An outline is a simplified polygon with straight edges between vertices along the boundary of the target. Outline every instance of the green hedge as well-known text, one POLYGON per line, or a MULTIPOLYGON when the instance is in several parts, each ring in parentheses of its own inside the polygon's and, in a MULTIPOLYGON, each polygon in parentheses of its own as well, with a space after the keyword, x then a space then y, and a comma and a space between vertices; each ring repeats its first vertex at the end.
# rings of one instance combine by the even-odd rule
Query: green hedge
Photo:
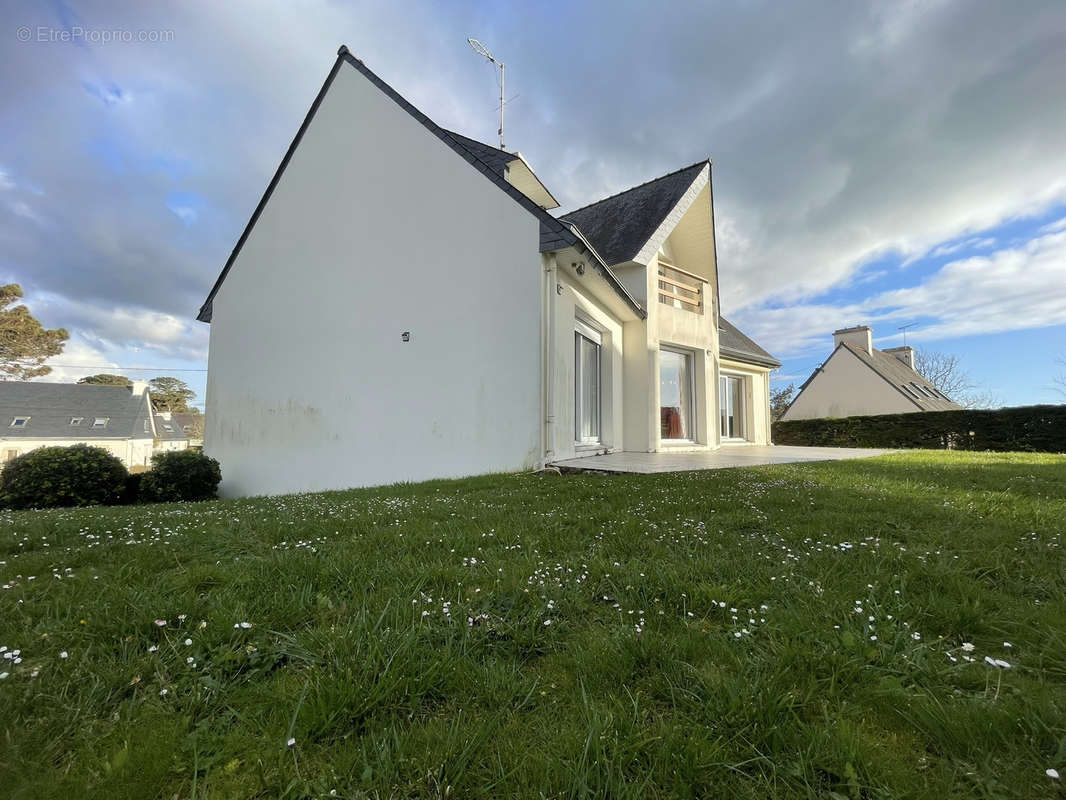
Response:
POLYGON ((0 508, 23 509, 97 505, 116 503, 122 492, 128 473, 122 462, 105 449, 81 444, 68 447, 59 446, 39 448, 28 452, 7 463, 0 474, 0 508))
POLYGON ((775 444, 812 446, 980 450, 1066 453, 1066 405, 1041 405, 990 410, 961 410, 837 418, 779 421, 772 425, 772 439, 775 444))

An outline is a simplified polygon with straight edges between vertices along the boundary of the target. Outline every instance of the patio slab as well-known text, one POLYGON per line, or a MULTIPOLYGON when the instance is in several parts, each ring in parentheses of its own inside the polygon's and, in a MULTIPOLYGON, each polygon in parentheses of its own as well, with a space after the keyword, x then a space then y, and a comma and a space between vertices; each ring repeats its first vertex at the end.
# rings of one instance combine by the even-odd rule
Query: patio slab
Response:
POLYGON ((877 456, 893 451, 881 449, 784 446, 732 446, 726 445, 717 450, 700 452, 659 452, 653 453, 621 452, 556 461, 553 466, 571 469, 627 473, 659 473, 717 469, 789 463, 844 460, 877 456))

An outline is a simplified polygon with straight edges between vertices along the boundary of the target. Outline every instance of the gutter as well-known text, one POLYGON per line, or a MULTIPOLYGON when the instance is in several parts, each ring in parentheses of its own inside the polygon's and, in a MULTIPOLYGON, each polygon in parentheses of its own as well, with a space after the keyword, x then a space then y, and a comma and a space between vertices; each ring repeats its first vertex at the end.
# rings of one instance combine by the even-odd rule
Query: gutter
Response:
POLYGON ((628 291, 618 278, 576 225, 565 219, 561 220, 570 231, 578 239, 574 245, 578 252, 589 257, 593 261, 594 265, 607 281, 637 314, 642 320, 647 318, 647 312, 644 308, 628 291))

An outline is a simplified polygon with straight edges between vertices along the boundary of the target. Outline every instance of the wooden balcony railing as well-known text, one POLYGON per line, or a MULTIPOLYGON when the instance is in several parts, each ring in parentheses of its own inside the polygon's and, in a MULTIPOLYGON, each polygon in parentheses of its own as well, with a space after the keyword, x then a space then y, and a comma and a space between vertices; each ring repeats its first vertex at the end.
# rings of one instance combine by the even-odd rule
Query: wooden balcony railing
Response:
POLYGON ((700 314, 704 313, 704 288, 705 280, 699 276, 681 269, 660 259, 658 269, 658 292, 659 302, 677 308, 700 314))

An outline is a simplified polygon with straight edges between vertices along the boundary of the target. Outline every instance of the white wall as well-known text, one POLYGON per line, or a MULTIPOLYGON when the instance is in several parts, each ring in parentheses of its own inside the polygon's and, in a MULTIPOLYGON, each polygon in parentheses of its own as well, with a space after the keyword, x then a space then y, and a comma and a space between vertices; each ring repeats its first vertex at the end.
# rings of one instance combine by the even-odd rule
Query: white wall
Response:
POLYGON ((222 463, 222 493, 229 496, 338 488, 519 469, 534 465, 540 452, 540 302, 542 271, 538 245, 538 221, 347 64, 343 65, 213 304, 204 450, 222 463))
POLYGON ((837 348, 822 369, 799 395, 781 419, 785 420, 917 412, 921 410, 910 402, 888 382, 846 348, 837 348))

